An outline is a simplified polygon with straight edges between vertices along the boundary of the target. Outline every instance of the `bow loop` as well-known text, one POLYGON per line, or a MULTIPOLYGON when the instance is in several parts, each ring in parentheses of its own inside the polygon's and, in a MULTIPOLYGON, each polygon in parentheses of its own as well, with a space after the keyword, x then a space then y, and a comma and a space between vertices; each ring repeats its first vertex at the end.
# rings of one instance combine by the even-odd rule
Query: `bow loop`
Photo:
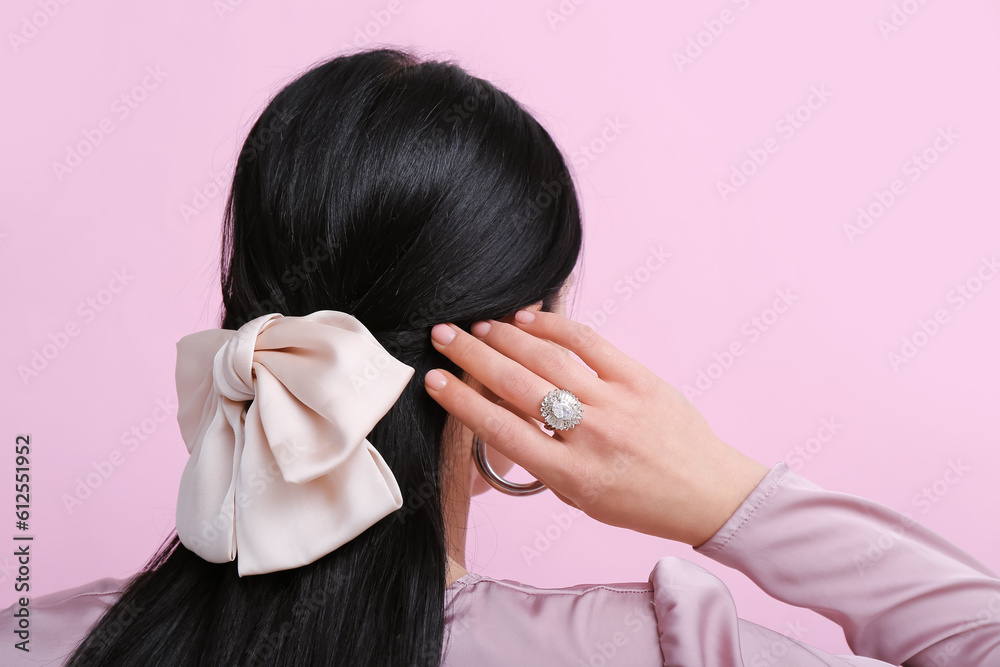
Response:
POLYGON ((177 531, 181 542, 210 562, 233 561, 239 549, 239 576, 292 568, 307 564, 342 545, 402 505, 402 496, 392 472, 366 437, 397 400, 415 371, 390 355, 355 317, 338 311, 318 311, 303 317, 287 317, 274 313, 254 319, 236 331, 215 329, 187 335, 177 343, 178 422, 190 456, 182 476, 177 509, 177 531))

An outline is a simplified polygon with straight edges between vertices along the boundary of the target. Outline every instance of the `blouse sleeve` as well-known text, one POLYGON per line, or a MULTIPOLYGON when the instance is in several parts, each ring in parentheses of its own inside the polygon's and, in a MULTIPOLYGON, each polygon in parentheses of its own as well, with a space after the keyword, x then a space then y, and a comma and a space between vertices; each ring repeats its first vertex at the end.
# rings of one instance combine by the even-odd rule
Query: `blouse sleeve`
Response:
POLYGON ((773 468, 721 529, 696 551, 744 573, 773 598, 798 606, 811 608, 843 627, 848 644, 856 654, 908 667, 954 667, 1000 665, 1000 579, 988 568, 911 517, 864 498, 823 489, 794 472, 783 462, 773 468))

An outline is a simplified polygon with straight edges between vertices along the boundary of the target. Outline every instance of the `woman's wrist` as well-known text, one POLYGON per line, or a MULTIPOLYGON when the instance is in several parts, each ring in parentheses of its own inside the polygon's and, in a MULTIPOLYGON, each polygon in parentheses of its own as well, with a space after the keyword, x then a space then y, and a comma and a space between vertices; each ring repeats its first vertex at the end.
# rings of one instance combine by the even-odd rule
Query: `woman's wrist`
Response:
POLYGON ((768 467, 723 443, 728 450, 727 454, 712 471, 710 486, 706 491, 704 511, 700 523, 684 542, 696 548, 707 542, 723 527, 770 471, 768 467))

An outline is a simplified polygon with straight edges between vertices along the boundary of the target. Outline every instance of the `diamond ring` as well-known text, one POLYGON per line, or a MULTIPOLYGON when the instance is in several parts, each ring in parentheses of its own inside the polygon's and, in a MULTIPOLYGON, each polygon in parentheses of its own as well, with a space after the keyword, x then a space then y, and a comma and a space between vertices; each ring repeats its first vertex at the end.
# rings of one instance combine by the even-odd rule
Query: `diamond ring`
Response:
POLYGON ((581 421, 583 410, 583 405, 573 393, 565 389, 555 389, 545 396, 541 403, 541 413, 544 420, 549 427, 558 430, 565 430, 575 428, 581 421))

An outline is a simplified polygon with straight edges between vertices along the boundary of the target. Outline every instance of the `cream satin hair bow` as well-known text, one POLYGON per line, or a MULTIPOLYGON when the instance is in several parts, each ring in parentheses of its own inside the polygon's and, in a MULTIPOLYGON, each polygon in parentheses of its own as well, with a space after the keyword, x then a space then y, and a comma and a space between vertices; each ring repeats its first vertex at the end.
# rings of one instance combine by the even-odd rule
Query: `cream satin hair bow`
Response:
POLYGON ((179 426, 190 456, 181 478, 176 515, 177 533, 182 544, 209 562, 222 563, 238 559, 238 576, 267 573, 306 565, 335 550, 402 505, 402 495, 392 472, 366 436, 395 403, 415 371, 390 355, 355 317, 339 311, 323 310, 301 317, 267 314, 248 322, 238 330, 212 329, 190 334, 178 341, 176 372, 179 426))

